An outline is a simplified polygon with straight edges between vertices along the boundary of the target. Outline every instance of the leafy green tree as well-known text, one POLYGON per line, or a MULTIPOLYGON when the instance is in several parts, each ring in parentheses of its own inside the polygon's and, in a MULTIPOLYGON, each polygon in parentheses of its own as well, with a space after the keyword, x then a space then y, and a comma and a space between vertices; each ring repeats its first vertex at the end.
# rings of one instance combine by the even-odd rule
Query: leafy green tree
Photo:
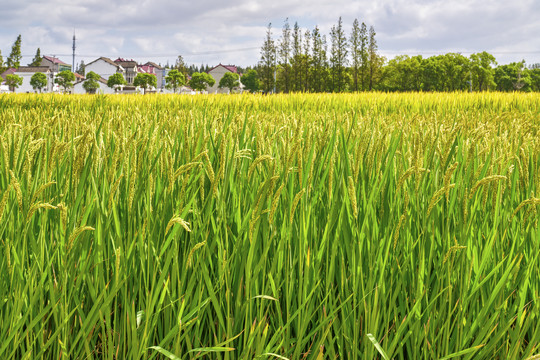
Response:
POLYGON ((532 67, 528 70, 529 76, 531 80, 531 91, 536 91, 536 92, 540 91, 540 66, 538 67, 532 67))
POLYGON ((18 35, 18 36, 12 47, 12 49, 6 63, 8 68, 19 68, 20 66, 20 61, 22 57, 21 52, 21 35, 18 35))
POLYGON ((9 86, 10 91, 14 92, 16 88, 18 88, 21 84, 22 86, 23 78, 17 75, 13 74, 8 74, 10 75, 6 75, 5 83, 9 86))
POLYGON ((270 93, 274 87, 275 82, 274 79, 274 74, 276 63, 276 47, 273 39, 272 38, 271 23, 268 26, 265 40, 261 49, 261 58, 259 62, 259 73, 263 92, 270 93))
POLYGON ((34 90, 38 90, 41 94, 43 88, 47 87, 48 80, 47 82, 47 76, 43 73, 39 72, 35 72, 37 73, 33 74, 30 80, 30 84, 34 90))
POLYGON ((424 60, 422 64, 423 88, 426 91, 442 91, 444 84, 444 69, 440 60, 439 56, 433 56, 424 60))
POLYGON ((124 77, 121 73, 115 73, 108 78, 107 82, 107 86, 111 88, 115 88, 115 87, 123 85, 127 85, 127 82, 124 77))
POLYGON ((136 86, 143 88, 143 92, 145 95, 148 88, 152 87, 157 87, 157 79, 155 75, 154 74, 140 73, 138 74, 137 74, 133 82, 133 85, 136 86))
POLYGON ((256 70, 252 69, 250 69, 242 76, 241 80, 244 87, 246 89, 253 93, 259 90, 260 87, 258 75, 256 70))
POLYGON ((383 68, 383 72, 380 84, 376 87, 380 90, 387 91, 418 91, 422 90, 423 75, 422 64, 423 66, 422 56, 409 57, 408 55, 400 55, 390 60, 387 65, 383 68))
POLYGON ((40 48, 37 48, 36 54, 35 55, 32 61, 28 66, 31 66, 36 67, 41 65, 42 61, 42 57, 40 52, 40 48))
POLYGON ((98 81, 100 80, 101 76, 96 73, 92 71, 91 71, 86 75, 86 79, 83 84, 83 88, 85 89, 88 94, 95 94, 97 90, 98 90, 100 86, 98 81))
POLYGON ((189 82, 189 86, 193 89, 197 91, 202 91, 206 90, 207 86, 210 87, 214 85, 215 84, 215 80, 210 74, 202 72, 197 72, 192 74, 191 80, 189 82))
POLYGON ((484 52, 474 54, 470 55, 471 71, 472 80, 473 88, 478 91, 485 91, 495 87, 496 85, 494 78, 494 71, 493 66, 497 64, 494 56, 484 51, 484 52))
POLYGON ((440 56, 441 66, 443 68, 444 88, 440 91, 462 91, 467 90, 468 86, 470 64, 468 58, 458 53, 448 53, 440 56))
POLYGON ((175 69, 170 70, 168 74, 165 79, 167 84, 167 88, 169 89, 173 89, 173 92, 176 93, 177 89, 184 85, 186 83, 186 79, 184 74, 179 70, 175 68, 175 69))
POLYGON ((502 91, 531 91, 532 80, 530 75, 530 71, 525 67, 525 60, 521 61, 499 66, 495 68, 494 79, 497 86, 497 90, 502 91))
POLYGON ((56 75, 55 82, 57 84, 62 87, 64 92, 66 92, 69 87, 70 89, 73 85, 74 80, 75 82, 75 77, 74 73, 68 70, 64 70, 56 75))
POLYGON ((236 73, 230 72, 226 72, 220 80, 218 87, 221 88, 228 88, 231 93, 233 89, 234 88, 239 86, 239 75, 236 73))

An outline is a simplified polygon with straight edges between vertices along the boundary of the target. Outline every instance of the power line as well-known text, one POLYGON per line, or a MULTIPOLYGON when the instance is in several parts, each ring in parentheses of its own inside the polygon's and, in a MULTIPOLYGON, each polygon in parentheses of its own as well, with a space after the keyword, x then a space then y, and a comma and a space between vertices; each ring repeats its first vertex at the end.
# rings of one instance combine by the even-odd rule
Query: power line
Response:
MULTIPOLYGON (((413 53, 420 54, 434 54, 449 53, 472 54, 481 52, 479 51, 462 51, 448 50, 443 51, 439 50, 429 51, 424 50, 420 51, 404 50, 400 51, 392 50, 384 50, 378 49, 382 51, 380 52, 395 54, 413 53)), ((540 51, 494 51, 484 50, 491 54, 520 54, 518 55, 525 54, 540 54, 540 51)))
MULTIPOLYGON (((158 58, 175 57, 181 55, 185 57, 189 56, 208 55, 227 53, 241 52, 253 50, 260 49, 260 47, 245 47, 247 48, 228 49, 222 50, 218 50, 199 52, 181 53, 181 52, 165 54, 150 54, 146 53, 134 54, 124 54, 121 56, 130 57, 149 57, 158 58)), ((103 56, 102 54, 76 54, 80 57, 98 57, 103 56)), ((70 56, 73 54, 54 54, 57 56, 70 56)), ((35 55, 22 55, 22 57, 32 57, 35 55)))

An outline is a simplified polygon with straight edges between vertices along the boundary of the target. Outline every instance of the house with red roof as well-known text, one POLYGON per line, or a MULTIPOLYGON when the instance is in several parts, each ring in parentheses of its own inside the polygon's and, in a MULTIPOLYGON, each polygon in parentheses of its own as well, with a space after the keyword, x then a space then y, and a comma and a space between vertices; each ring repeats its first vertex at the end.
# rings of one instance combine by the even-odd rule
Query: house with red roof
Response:
MULTIPOLYGON (((221 79, 225 73, 230 72, 238 74, 238 70, 236 66, 232 65, 226 65, 220 64, 213 67, 207 72, 215 79, 215 84, 211 87, 207 88, 208 94, 217 93, 229 93, 229 89, 220 89, 218 86, 221 79)), ((240 83, 240 89, 242 86, 240 83)))
POLYGON ((72 67, 71 65, 66 63, 55 57, 49 56, 43 56, 42 59, 40 67, 41 66, 46 66, 52 71, 50 72, 57 73, 66 70, 72 71, 72 67))

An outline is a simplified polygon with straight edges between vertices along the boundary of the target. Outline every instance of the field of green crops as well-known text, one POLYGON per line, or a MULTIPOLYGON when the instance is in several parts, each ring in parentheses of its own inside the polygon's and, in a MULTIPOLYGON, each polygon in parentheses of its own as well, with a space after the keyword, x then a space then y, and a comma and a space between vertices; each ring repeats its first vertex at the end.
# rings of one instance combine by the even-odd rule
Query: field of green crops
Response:
POLYGON ((540 344, 540 94, 367 94, 354 95, 104 96, 0 95, 0 359, 538 359, 540 344))

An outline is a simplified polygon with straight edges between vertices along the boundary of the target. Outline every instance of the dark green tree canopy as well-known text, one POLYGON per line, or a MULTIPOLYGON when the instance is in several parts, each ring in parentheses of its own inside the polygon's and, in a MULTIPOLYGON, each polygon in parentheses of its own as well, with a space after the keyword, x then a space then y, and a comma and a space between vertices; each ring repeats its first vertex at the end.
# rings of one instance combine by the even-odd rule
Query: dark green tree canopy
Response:
POLYGON ((144 94, 151 87, 157 87, 157 79, 155 75, 154 74, 140 73, 138 74, 137 74, 133 82, 133 85, 136 86, 143 88, 144 94))
POLYGON ((8 76, 7 74, 5 81, 6 85, 8 85, 11 91, 15 91, 15 89, 22 85, 23 79, 23 78, 17 75, 13 74, 9 74, 8 76))
POLYGON ((204 73, 193 73, 193 74, 190 81, 189 82, 189 86, 193 89, 197 91, 202 91, 206 90, 207 87, 211 87, 215 84, 215 80, 210 74, 206 73, 202 72, 204 73))
POLYGON ((126 85, 127 83, 124 77, 121 73, 115 73, 108 78, 107 82, 107 86, 111 88, 113 88, 118 85, 126 85))
POLYGON ((30 84, 34 90, 38 90, 41 93, 42 89, 47 87, 47 76, 43 73, 39 72, 35 72, 37 73, 33 74, 30 80, 30 84))
POLYGON ((472 82, 474 90, 483 91, 489 90, 495 87, 496 83, 494 80, 494 70, 493 66, 497 65, 496 59, 493 55, 483 51, 483 52, 470 55, 470 68, 472 75, 472 82))
POLYGON ((243 75, 241 79, 242 83, 243 84, 245 89, 248 90, 253 93, 259 90, 260 89, 259 84, 259 80, 258 75, 256 70, 252 69, 250 69, 244 74, 243 75))
POLYGON ((98 81, 102 77, 96 73, 92 71, 91 71, 86 75, 86 79, 83 84, 83 88, 85 89, 87 93, 92 94, 94 94, 100 86, 98 81))
POLYGON ((74 73, 68 70, 65 70, 59 73, 58 73, 54 81, 57 84, 63 88, 64 92, 69 88, 73 87, 73 82, 75 81, 75 77, 74 73))
POLYGON ((180 70, 176 69, 171 69, 165 79, 167 84, 167 88, 169 89, 173 89, 173 92, 176 93, 177 89, 186 84, 186 79, 184 75, 180 70))
POLYGON ((230 72, 226 72, 220 80, 218 87, 221 88, 228 88, 232 93, 233 88, 238 87, 239 85, 239 75, 236 73, 230 72))

